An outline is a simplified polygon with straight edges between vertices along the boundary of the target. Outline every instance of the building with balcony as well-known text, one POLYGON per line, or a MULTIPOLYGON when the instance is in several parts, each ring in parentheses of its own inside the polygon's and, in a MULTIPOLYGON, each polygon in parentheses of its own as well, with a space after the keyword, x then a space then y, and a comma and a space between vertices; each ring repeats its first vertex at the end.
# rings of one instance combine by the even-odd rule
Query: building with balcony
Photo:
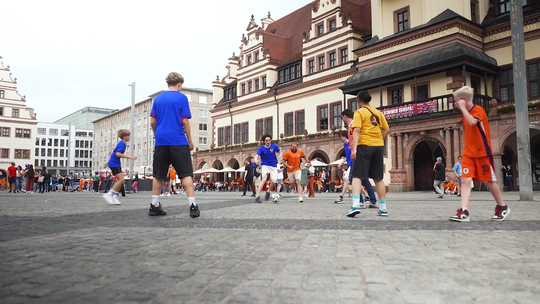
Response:
POLYGON ((78 129, 73 125, 39 122, 37 126, 37 132, 35 142, 35 149, 34 154, 35 158, 34 167, 37 168, 46 167, 51 174, 58 174, 64 176, 73 173, 78 177, 91 175, 93 152, 93 130, 84 130, 78 129))
MULTIPOLYGON (((391 191, 432 190, 432 170, 436 157, 441 156, 446 164, 449 177, 453 177, 452 168, 463 149, 461 114, 453 108, 452 92, 464 85, 475 88, 475 102, 488 112, 497 173, 502 187, 501 165, 511 164, 517 169, 516 129, 515 125, 510 27, 510 0, 476 0, 456 2, 421 0, 380 0, 366 1, 336 0, 331 1, 315 1, 275 21, 269 15, 258 25, 251 19, 242 40, 240 54, 229 57, 227 76, 214 82, 213 143, 210 150, 198 150, 194 157, 195 169, 213 167, 218 169, 228 166, 237 168, 256 153, 262 133, 271 133, 283 149, 287 149, 290 141, 296 141, 309 158, 330 162, 343 155, 342 146, 334 131, 343 128, 339 113, 346 108, 356 109, 355 95, 360 90, 368 90, 373 98, 371 104, 384 112, 390 124, 391 134, 386 143, 385 181, 391 191)), ((527 79, 534 188, 540 187, 539 75, 540 61, 538 50, 540 46, 540 2, 528 0, 523 5, 526 66, 524 70, 527 79)), ((514 184, 518 184, 518 174, 514 174, 514 184)))
POLYGON ((34 158, 33 153, 37 121, 34 109, 27 107, 26 100, 26 96, 21 96, 17 90, 17 78, 13 78, 11 73, 10 66, 4 66, 1 56, 0 59, 0 172, 5 177, 7 169, 12 162, 22 166, 34 163, 34 158))
MULTIPOLYGON (((134 164, 134 170, 140 174, 151 174, 153 163, 153 149, 155 142, 153 132, 150 125, 150 113, 154 98, 163 92, 163 90, 151 95, 147 99, 135 104, 135 122, 134 131, 127 145, 126 154, 131 155, 131 147, 134 146, 134 152, 138 157, 134 164)), ((103 165, 107 162, 114 148, 120 139, 116 136, 119 129, 125 129, 130 130, 131 126, 131 107, 127 107, 116 112, 98 119, 93 122, 94 140, 93 166, 94 170, 103 170, 103 165)), ((190 106, 192 117, 190 121, 191 133, 194 144, 207 149, 209 146, 209 140, 211 129, 212 90, 210 90, 184 87, 181 92, 187 96, 190 106)), ((122 168, 126 170, 129 169, 129 160, 121 159, 122 168)))
MULTIPOLYGON (((391 129, 390 141, 392 166, 389 171, 391 177, 390 190, 398 191, 419 190, 431 190, 433 177, 432 170, 436 157, 442 157, 447 167, 447 176, 453 178, 452 167, 463 150, 463 141, 461 113, 453 107, 452 92, 464 85, 469 85, 476 91, 475 103, 485 109, 489 116, 495 167, 501 187, 503 186, 502 165, 511 164, 513 168, 518 168, 515 117, 513 109, 514 102, 510 20, 511 0, 479 0, 451 2, 419 0, 415 1, 372 1, 372 38, 354 50, 357 72, 340 87, 345 95, 352 97, 360 90, 368 90, 387 118, 391 129)), ((519 9, 523 11, 526 66, 522 69, 527 81, 528 94, 533 178, 535 188, 540 189, 540 101, 539 86, 540 54, 537 50, 540 46, 540 2, 525 0, 519 9)), ((518 184, 518 173, 514 172, 514 184, 518 184)))

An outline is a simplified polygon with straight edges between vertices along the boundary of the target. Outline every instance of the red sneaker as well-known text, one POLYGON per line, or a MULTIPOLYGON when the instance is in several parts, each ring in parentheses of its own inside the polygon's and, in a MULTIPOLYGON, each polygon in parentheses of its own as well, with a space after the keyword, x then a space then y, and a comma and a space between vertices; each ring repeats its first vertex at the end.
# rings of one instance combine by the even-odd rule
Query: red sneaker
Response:
POLYGON ((456 215, 450 217, 449 220, 452 221, 464 222, 468 222, 470 221, 469 214, 468 210, 464 210, 460 208, 461 209, 457 209, 457 211, 456 215))
POLYGON ((503 221, 511 211, 509 207, 506 205, 502 207, 501 207, 497 205, 495 208, 495 215, 490 219, 493 221, 503 221))

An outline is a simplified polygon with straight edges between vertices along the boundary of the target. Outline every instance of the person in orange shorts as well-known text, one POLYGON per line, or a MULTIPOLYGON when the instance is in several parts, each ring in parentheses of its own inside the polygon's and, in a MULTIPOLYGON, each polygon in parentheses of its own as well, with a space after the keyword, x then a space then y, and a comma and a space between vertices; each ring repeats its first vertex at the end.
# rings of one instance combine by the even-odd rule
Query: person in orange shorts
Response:
POLYGON ((461 207, 454 216, 450 216, 449 220, 462 222, 471 220, 468 208, 471 191, 470 185, 471 180, 482 181, 490 190, 496 202, 495 213, 491 220, 494 221, 502 221, 507 217, 510 212, 510 208, 504 203, 501 193, 496 181, 488 118, 484 109, 478 105, 474 105, 472 101, 474 92, 471 87, 465 86, 453 93, 456 107, 461 110, 464 128, 464 152, 462 156, 461 197, 461 207))

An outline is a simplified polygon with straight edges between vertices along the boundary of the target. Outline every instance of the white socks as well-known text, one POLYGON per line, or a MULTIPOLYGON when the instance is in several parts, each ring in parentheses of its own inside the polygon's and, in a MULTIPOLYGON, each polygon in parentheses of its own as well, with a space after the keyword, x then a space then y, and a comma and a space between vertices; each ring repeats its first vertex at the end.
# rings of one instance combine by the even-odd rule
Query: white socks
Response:
POLYGON ((197 205, 195 201, 195 197, 188 197, 188 205, 191 206, 192 204, 196 206, 197 205))
POLYGON ((152 205, 156 207, 158 207, 160 203, 159 199, 159 195, 152 195, 152 205))

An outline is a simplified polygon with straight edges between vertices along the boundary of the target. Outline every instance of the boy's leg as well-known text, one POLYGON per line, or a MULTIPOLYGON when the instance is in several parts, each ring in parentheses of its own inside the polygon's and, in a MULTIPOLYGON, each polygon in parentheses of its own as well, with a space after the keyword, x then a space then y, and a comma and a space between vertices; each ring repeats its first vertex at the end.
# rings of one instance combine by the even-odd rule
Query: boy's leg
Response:
POLYGON ((124 176, 122 172, 115 175, 116 179, 117 179, 115 183, 112 187, 111 189, 116 193, 120 192, 122 185, 122 184, 124 181, 124 176))
POLYGON ((154 177, 153 180, 153 184, 152 182, 153 187, 152 188, 152 192, 153 196, 159 196, 162 188, 163 180, 159 178, 154 177))
POLYGON ((461 180, 462 184, 461 185, 461 206, 462 210, 468 210, 468 207, 471 194, 471 184, 472 178, 466 177, 462 177, 461 180))
POLYGON ((491 181, 492 182, 484 182, 486 186, 487 186, 495 200, 498 206, 505 206, 502 195, 500 189, 496 183, 491 181))

